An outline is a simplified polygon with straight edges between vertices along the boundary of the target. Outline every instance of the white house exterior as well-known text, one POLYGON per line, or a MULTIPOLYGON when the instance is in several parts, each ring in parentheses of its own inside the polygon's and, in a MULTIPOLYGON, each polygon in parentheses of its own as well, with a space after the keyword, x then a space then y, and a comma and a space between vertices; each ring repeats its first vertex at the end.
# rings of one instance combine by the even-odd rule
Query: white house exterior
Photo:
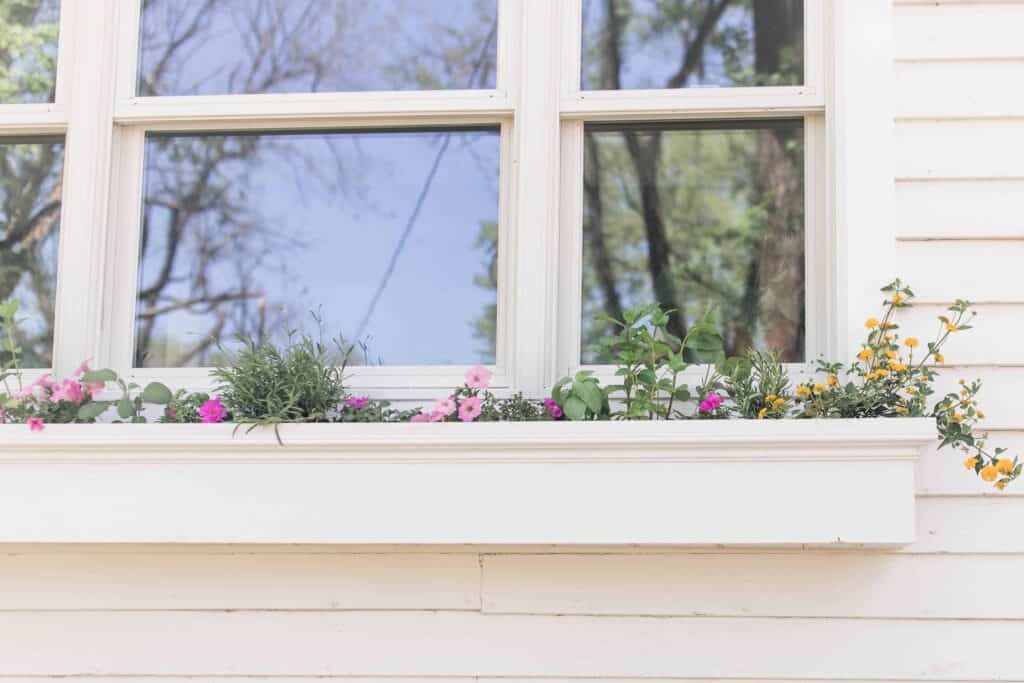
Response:
MULTIPOLYGON (((230 515, 210 498, 178 519, 183 543, 173 543, 175 516, 156 521, 122 510, 124 533, 99 523, 81 544, 55 530, 61 524, 16 520, 24 535, 0 546, 0 680, 176 681, 705 680, 995 681, 1024 679, 1024 495, 1018 486, 999 493, 964 470, 956 453, 928 448, 913 469, 913 512, 900 508, 899 493, 910 495, 909 464, 899 490, 851 476, 858 495, 842 498, 843 482, 825 484, 868 520, 883 511, 912 530, 907 538, 802 543, 804 528, 754 544, 735 541, 780 501, 774 489, 716 508, 713 478, 691 489, 715 514, 729 517, 719 540, 673 543, 589 543, 584 524, 564 527, 565 543, 521 543, 513 531, 489 543, 455 544, 429 527, 416 542, 395 543, 379 524, 382 541, 311 543, 298 527, 255 543, 237 541, 244 518, 209 542, 195 542, 204 515, 230 515)), ((1018 397, 1024 382, 1024 280, 1017 275, 1024 249, 1024 3, 1007 0, 821 0, 819 28, 831 43, 820 53, 820 86, 755 106, 791 108, 821 119, 823 199, 838 242, 820 270, 838 275, 823 307, 831 311, 822 347, 845 353, 854 348, 880 283, 897 273, 914 286, 920 302, 907 323, 925 325, 957 296, 978 302, 978 329, 952 342, 943 387, 962 376, 983 378, 988 430, 1013 452, 1024 450, 1024 421, 1018 397)), ((0 107, 0 133, 68 131, 68 163, 91 166, 66 188, 63 254, 87 254, 62 274, 64 288, 116 281, 125 274, 103 261, 122 221, 98 238, 87 226, 133 210, 107 183, 140 183, 136 173, 117 166, 143 138, 128 132, 111 145, 110 135, 137 125, 198 128, 211 119, 242 126, 235 102, 194 114, 169 101, 138 102, 116 96, 124 78, 114 45, 89 34, 126 39, 114 6, 129 0, 64 0, 65 27, 74 28, 76 63, 61 66, 71 98, 20 113, 0 107)), ((326 120, 357 123, 370 114, 473 121, 516 116, 519 163, 550 171, 519 176, 514 210, 523 240, 558 241, 547 229, 566 208, 557 192, 560 140, 583 110, 607 116, 650 103, 572 101, 559 113, 563 85, 549 74, 546 83, 488 105, 475 99, 359 102, 357 97, 303 104, 270 98, 253 105, 255 114, 277 123, 312 127, 326 120)), ((511 263, 523 298, 508 309, 521 321, 509 385, 540 390, 551 383, 539 347, 563 332, 533 306, 557 287, 555 269, 511 263)), ((507 0, 521 5, 522 78, 542 79, 559 46, 554 29, 532 29, 559 14, 556 0, 507 0)), ((58 332, 101 324, 100 307, 116 318, 133 310, 116 287, 107 287, 102 302, 83 297, 58 309, 58 332)), ((85 506, 119 495, 115 487, 90 489, 86 478, 74 486, 53 485, 62 497, 32 508, 31 517, 91 517, 85 506)), ((600 503, 567 486, 562 499, 524 491, 501 500, 535 521, 600 503)), ((67 372, 80 357, 118 358, 120 341, 65 331, 58 363, 67 372)), ((421 515, 432 504, 430 490, 387 498, 378 515, 421 515)), ((0 473, 33 457, 22 437, 0 448, 0 473)), ((73 481, 74 444, 52 448, 53 476, 73 481)), ((463 515, 489 520, 494 502, 479 496, 463 515)), ((402 377, 365 380, 412 393, 402 377)), ((627 487, 621 495, 641 504, 644 492, 627 487)), ((140 437, 127 461, 144 453, 147 441, 140 437)), ((17 518, 19 508, 0 501, 5 517, 17 518)), ((258 515, 259 500, 233 502, 258 515)), ((470 447, 486 457, 487 437, 470 447)), ((443 488, 444 496, 459 496, 458 485, 443 488)))

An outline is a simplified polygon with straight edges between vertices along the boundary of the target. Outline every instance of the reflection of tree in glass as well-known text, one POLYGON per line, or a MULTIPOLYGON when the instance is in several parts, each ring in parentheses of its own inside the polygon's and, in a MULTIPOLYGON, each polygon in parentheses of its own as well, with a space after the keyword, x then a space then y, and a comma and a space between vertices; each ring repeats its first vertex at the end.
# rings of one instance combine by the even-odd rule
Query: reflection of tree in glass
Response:
MULTIPOLYGON (((584 240, 585 244, 584 317, 601 310, 616 317, 639 297, 651 297, 673 311, 669 329, 679 335, 708 302, 719 306, 731 353, 762 343, 778 349, 786 361, 803 358, 803 241, 802 128, 798 123, 716 133, 682 132, 656 126, 625 126, 588 130, 586 137, 584 240), (708 186, 703 174, 726 184, 722 187, 708 186)), ((709 83, 761 83, 748 74, 795 76, 802 39, 802 0, 679 0, 653 3, 603 0, 590 8, 602 23, 596 30, 591 18, 590 54, 585 56, 585 82, 602 89, 630 88, 637 75, 627 68, 646 67, 645 58, 629 52, 649 34, 660 38, 674 32, 681 46, 668 66, 662 63, 651 71, 667 74, 657 87, 675 88, 709 83)), ((586 360, 604 360, 588 353, 596 338, 608 331, 605 327, 584 323, 583 349, 586 360)))
MULTIPOLYGON (((305 192, 359 199, 366 194, 360 184, 366 162, 324 137, 325 153, 305 153, 282 136, 151 137, 155 152, 147 154, 147 195, 141 260, 149 263, 140 282, 135 364, 182 365, 208 362, 218 336, 239 333, 256 336, 300 325, 306 314, 297 309, 287 292, 266 292, 260 278, 260 268, 288 269, 283 254, 312 247, 250 209, 246 198, 253 182, 245 169, 272 158, 305 192), (177 316, 187 315, 194 332, 186 339, 168 333, 166 322, 177 316)), ((292 92, 379 88, 493 87, 496 21, 494 0, 452 0, 449 4, 461 9, 453 26, 440 23, 437 3, 411 0, 374 3, 309 0, 145 0, 138 90, 142 95, 292 92)))
POLYGON ((59 0, 0 0, 0 104, 15 102, 54 102, 58 28, 59 0))

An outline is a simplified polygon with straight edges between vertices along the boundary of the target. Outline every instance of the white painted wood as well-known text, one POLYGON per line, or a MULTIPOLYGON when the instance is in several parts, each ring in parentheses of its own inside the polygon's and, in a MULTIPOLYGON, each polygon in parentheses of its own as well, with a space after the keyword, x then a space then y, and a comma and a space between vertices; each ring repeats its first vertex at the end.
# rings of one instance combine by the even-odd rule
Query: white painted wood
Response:
POLYGON ((876 306, 877 288, 892 277, 894 266, 892 143, 893 139, 892 40, 892 9, 890 0, 836 0, 831 6, 835 34, 833 59, 827 78, 829 85, 826 120, 828 135, 828 176, 832 181, 827 200, 828 214, 834 233, 836 260, 833 275, 837 284, 834 304, 830 308, 837 313, 837 354, 848 356, 858 347, 862 322, 876 306))
POLYGON ((987 119, 1024 115, 1024 92, 1014 85, 1024 81, 1024 58, 1002 61, 927 62, 899 62, 895 64, 896 92, 896 117, 901 118, 983 118, 987 119))
MULTIPOLYGON (((1024 179, 989 179, 985 180, 921 181, 905 181, 896 183, 895 225, 898 237, 904 239, 963 238, 977 239, 992 238, 1009 238, 1024 239, 1024 179)), ((949 244, 946 249, 955 251, 959 245, 949 244)), ((999 249, 991 249, 992 255, 997 255, 999 249)))
POLYGON ((0 135, 27 135, 60 134, 66 130, 67 113, 65 108, 58 104, 0 104, 0 135))
MULTIPOLYGON (((949 303, 960 297, 976 302, 1024 303, 1024 280, 1019 275, 1019 269, 1024 260, 1024 240, 1008 240, 992 241, 955 241, 951 242, 933 241, 900 242, 897 246, 899 276, 912 285, 919 301, 949 303)), ((983 327, 970 333, 976 337, 986 333, 983 327)))
MULTIPOLYGON (((978 314, 973 321, 975 329, 952 335, 947 342, 943 352, 947 363, 954 363, 960 366, 978 365, 983 366, 995 364, 1024 366, 1024 344, 1019 343, 1024 321, 1024 304, 982 305, 974 307, 978 314)), ((909 309, 904 309, 897 319, 900 325, 900 332, 905 336, 916 336, 924 343, 935 338, 941 324, 936 317, 950 314, 945 305, 919 305, 909 309)))
POLYGON ((896 59, 901 61, 910 60, 935 60, 1013 58, 1024 57, 1024 45, 1020 41, 1018 29, 1024 19, 1024 7, 1019 2, 1003 2, 957 3, 942 3, 932 2, 910 5, 897 4, 894 11, 896 59))
POLYGON ((1024 429, 1024 417, 1020 409, 1020 387, 1024 386, 1024 368, 1016 367, 972 367, 944 366, 935 368, 939 376, 935 385, 936 392, 940 395, 950 392, 959 391, 958 379, 979 379, 984 383, 979 398, 980 404, 987 417, 984 423, 989 429, 1024 429))
MULTIPOLYGON (((1024 554, 1024 535, 1018 532, 1024 522, 1024 498, 1000 496, 972 497, 924 497, 917 500, 917 532, 915 542, 905 547, 901 552, 914 553, 963 554, 1024 554)), ((978 580, 984 580, 987 575, 982 569, 978 580)))
POLYGON ((71 554, 0 554, 0 610, 304 610, 433 609, 464 610, 479 609, 480 565, 476 554, 369 554, 245 553, 222 549, 219 554, 156 554, 135 549, 116 554, 77 551, 71 554))
POLYGON ((809 86, 780 87, 724 88, 661 90, 578 91, 562 102, 561 109, 563 119, 598 121, 645 120, 675 120, 715 118, 767 118, 800 116, 810 113, 825 112, 825 97, 821 91, 809 86))
MULTIPOLYGON (((965 457, 959 452, 948 448, 938 449, 937 442, 931 447, 927 448, 918 463, 916 473, 916 486, 918 495, 941 496, 981 495, 994 496, 1001 499, 1010 496, 1024 496, 1024 488, 1015 484, 1000 492, 996 491, 991 484, 971 475, 960 465, 965 457)), ((1024 456, 1024 430, 1006 431, 1000 430, 990 432, 990 445, 1008 448, 1009 454, 1024 456)))
POLYGON ((934 438, 931 420, 611 423, 525 423, 412 425, 284 425, 279 432, 286 446, 278 446, 271 428, 232 436, 233 425, 56 425, 34 434, 22 425, 0 429, 6 447, 0 455, 0 543, 173 543, 660 544, 902 544, 913 540, 913 471, 918 452, 934 438))
POLYGON ((1024 178, 1024 119, 996 119, 988 120, 901 121, 896 124, 896 142, 895 153, 896 175, 898 179, 967 179, 1024 178))
POLYGON ((1018 678, 1020 670, 1018 643, 1024 636, 1024 621, 843 620, 728 618, 611 618, 499 615, 451 612, 247 612, 225 613, 153 612, 0 613, 0 631, 10 635, 0 641, 0 673, 11 675, 131 675, 192 676, 233 675, 525 676, 738 678, 987 680, 1018 678), (983 657, 971 643, 983 643, 983 657))
POLYGON ((893 555, 882 553, 801 553, 797 554, 603 555, 488 555, 483 558, 483 608, 486 613, 521 614, 545 614, 758 617, 986 619, 1015 619, 1024 613, 1024 596, 1010 596, 998 601, 989 600, 987 583, 978 580, 979 574, 1013 576, 1024 572, 1024 555, 994 558, 893 555))

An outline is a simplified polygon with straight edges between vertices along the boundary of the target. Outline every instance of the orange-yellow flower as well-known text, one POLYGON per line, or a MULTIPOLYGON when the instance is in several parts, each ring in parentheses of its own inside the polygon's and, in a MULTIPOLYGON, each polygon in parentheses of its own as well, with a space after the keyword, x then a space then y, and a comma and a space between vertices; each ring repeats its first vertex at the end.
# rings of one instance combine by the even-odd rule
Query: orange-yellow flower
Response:
POLYGON ((1002 481, 999 481, 994 484, 995 488, 1001 491, 1004 490, 1006 485, 1006 481, 1000 480, 1002 481))
POLYGON ((757 419, 763 419, 767 413, 768 409, 769 408, 765 407, 758 412, 757 419))
POLYGON ((916 348, 919 344, 919 340, 914 337, 909 337, 904 340, 905 345, 910 348, 916 348))
POLYGON ((903 372, 907 370, 908 366, 902 363, 892 363, 888 366, 892 371, 899 372, 903 372))
POLYGON ((941 364, 945 362, 945 357, 940 353, 935 353, 935 358, 936 362, 941 364))
POLYGON ((829 374, 828 379, 828 384, 833 387, 837 386, 839 383, 838 377, 834 374, 829 374))
POLYGON ((946 322, 945 324, 945 328, 948 332, 953 333, 958 331, 958 327, 952 323, 950 322, 946 322))
POLYGON ((961 414, 957 413, 953 415, 953 420, 958 423, 962 423, 964 420, 964 416, 961 414))
POLYGON ((977 415, 979 419, 986 419, 986 416, 984 412, 980 410, 977 410, 977 415))
POLYGON ((899 293, 895 293, 892 298, 892 303, 898 305, 902 303, 903 302, 903 298, 899 293))
POLYGON ((873 317, 869 317, 865 323, 865 327, 869 329, 873 329, 879 326, 879 321, 873 317))
POLYGON ((998 476, 998 471, 995 466, 991 465, 983 467, 979 474, 984 481, 991 482, 995 480, 998 476))
POLYGON ((975 469, 978 462, 978 458, 973 456, 966 459, 963 463, 966 468, 971 470, 975 469))
POLYGON ((785 405, 787 399, 779 397, 774 400, 772 404, 773 408, 777 409, 785 405))
POLYGON ((881 368, 875 371, 876 376, 881 377, 888 377, 890 374, 889 370, 888 370, 881 368))
POLYGON ((917 395, 918 391, 916 387, 907 387, 906 392, 911 395, 917 395))
POLYGON ((870 349, 865 348, 857 356, 860 360, 865 361, 870 360, 874 356, 874 352, 870 349))
POLYGON ((816 383, 813 388, 813 390, 817 393, 821 393, 825 392, 826 388, 823 384, 819 383, 816 383))
POLYGON ((1009 474, 1013 471, 1014 467, 1013 461, 1007 458, 1003 458, 998 460, 995 466, 997 470, 1000 474, 1009 474))
POLYGON ((899 360, 899 354, 895 351, 891 349, 887 349, 883 352, 889 359, 894 360, 899 360))
POLYGON ((811 397, 811 391, 807 386, 801 385, 796 388, 795 392, 798 397, 805 399, 811 397))

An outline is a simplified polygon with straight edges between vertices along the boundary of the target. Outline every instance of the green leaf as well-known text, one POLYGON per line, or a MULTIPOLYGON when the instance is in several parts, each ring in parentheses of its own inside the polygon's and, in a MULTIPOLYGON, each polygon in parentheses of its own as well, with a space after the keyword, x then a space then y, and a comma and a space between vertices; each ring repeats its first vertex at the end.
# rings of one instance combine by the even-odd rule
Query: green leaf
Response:
POLYGON ((110 407, 110 403, 105 401, 93 401, 80 406, 77 413, 77 418, 83 420, 90 420, 98 418, 101 415, 110 407))
POLYGON ((118 377, 114 371, 109 369, 99 369, 85 372, 80 378, 80 381, 89 383, 104 382, 110 382, 117 381, 118 377))
POLYGON ((596 382, 582 382, 576 384, 574 388, 574 395, 580 398, 594 414, 600 414, 603 403, 603 394, 596 382))
POLYGON ((167 386, 158 382, 152 382, 146 386, 141 395, 143 402, 164 405, 170 403, 173 398, 173 394, 167 386))
POLYGON ((586 404, 574 395, 568 398, 563 406, 565 414, 570 420, 583 420, 586 414, 586 404))
POLYGON ((132 401, 126 398, 123 398, 117 401, 117 411, 120 418, 127 419, 133 416, 135 412, 132 401))

